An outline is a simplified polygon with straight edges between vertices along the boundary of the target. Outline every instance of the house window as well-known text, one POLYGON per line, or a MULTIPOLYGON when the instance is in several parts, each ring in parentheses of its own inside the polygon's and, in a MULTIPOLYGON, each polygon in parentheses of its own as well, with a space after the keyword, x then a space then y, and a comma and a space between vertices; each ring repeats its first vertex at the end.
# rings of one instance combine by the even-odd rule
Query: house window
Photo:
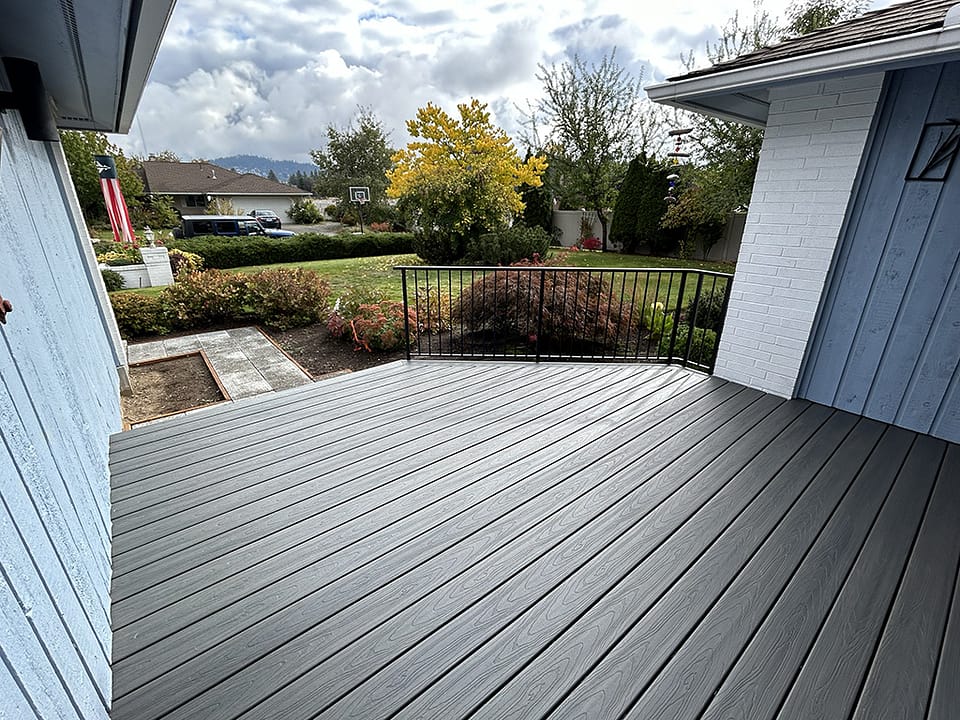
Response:
POLYGON ((202 208, 206 207, 206 199, 204 195, 187 195, 185 198, 185 203, 186 207, 202 208))

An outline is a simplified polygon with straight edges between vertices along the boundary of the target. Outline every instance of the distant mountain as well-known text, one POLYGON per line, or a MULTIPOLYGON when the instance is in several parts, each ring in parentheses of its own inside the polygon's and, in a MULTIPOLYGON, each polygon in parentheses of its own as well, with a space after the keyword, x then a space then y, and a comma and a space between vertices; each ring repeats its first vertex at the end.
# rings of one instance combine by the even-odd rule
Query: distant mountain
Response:
POLYGON ((285 182, 292 173, 299 172, 310 174, 318 169, 314 164, 294 161, 276 160, 264 157, 251 155, 235 155, 231 156, 211 159, 211 163, 243 173, 251 173, 266 177, 271 168, 281 182, 285 182))

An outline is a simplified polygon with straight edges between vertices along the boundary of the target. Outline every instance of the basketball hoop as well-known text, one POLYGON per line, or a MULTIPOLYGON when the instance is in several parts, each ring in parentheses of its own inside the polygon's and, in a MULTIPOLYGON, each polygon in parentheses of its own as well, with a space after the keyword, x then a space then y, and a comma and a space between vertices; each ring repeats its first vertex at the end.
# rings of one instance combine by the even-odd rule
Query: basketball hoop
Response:
POLYGON ((349 193, 350 201, 358 205, 358 210, 361 235, 363 232, 363 218, 362 209, 363 205, 369 202, 370 198, 370 192, 369 187, 351 186, 349 189, 349 193))

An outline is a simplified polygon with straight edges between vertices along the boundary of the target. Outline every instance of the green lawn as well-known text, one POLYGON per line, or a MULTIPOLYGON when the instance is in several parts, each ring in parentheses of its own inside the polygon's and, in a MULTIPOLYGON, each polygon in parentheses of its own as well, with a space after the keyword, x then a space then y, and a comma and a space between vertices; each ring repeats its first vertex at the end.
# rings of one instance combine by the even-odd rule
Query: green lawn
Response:
MULTIPOLYGON (((315 271, 328 281, 335 297, 350 289, 361 287, 380 291, 388 297, 398 300, 402 299, 400 273, 393 268, 399 265, 415 265, 421 262, 415 255, 392 255, 367 258, 357 258, 242 267, 229 271, 250 274, 264 269, 283 267, 298 267, 315 271)), ((575 253, 551 249, 551 257, 562 254, 568 257, 567 265, 573 267, 603 268, 698 269, 722 272, 733 272, 733 264, 631 255, 583 251, 575 253)), ((671 305, 675 302, 679 291, 679 276, 674 276, 673 283, 665 273, 661 278, 653 274, 646 283, 646 304, 658 301, 671 305)), ((634 294, 632 276, 623 283, 618 276, 615 291, 619 293, 622 287, 624 297, 634 296, 636 304, 643 301, 644 291, 639 286, 634 294)), ((685 302, 689 302, 696 292, 695 278, 689 281, 684 293, 685 302)), ((146 288, 139 290, 124 291, 156 296, 163 288, 146 288)), ((713 281, 708 279, 707 289, 711 288, 713 281)), ((716 286, 722 289, 724 280, 716 286)))

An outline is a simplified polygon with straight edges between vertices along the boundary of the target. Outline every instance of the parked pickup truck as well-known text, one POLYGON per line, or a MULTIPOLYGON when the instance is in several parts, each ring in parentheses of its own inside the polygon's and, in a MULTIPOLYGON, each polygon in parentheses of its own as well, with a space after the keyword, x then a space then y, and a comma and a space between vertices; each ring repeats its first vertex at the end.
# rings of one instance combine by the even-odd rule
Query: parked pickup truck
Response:
POLYGON ((181 219, 181 227, 175 229, 173 233, 175 237, 189 238, 195 236, 209 235, 228 236, 249 236, 258 235, 276 238, 287 237, 296 234, 292 231, 277 229, 266 229, 256 218, 245 215, 184 215, 181 219))

